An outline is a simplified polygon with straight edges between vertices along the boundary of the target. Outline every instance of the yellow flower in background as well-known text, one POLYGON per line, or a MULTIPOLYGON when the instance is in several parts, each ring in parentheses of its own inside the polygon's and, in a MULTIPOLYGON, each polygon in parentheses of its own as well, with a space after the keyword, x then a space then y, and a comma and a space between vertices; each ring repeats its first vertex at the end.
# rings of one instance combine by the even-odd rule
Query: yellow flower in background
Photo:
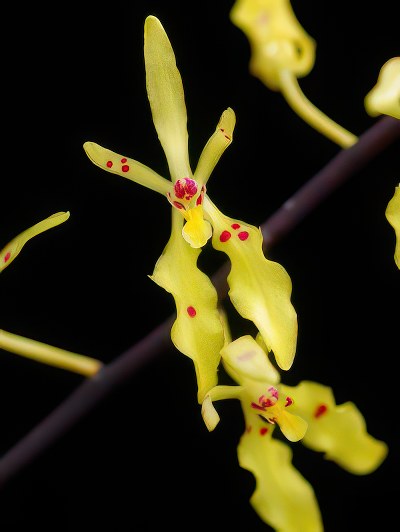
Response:
POLYGON ((194 173, 189 163, 188 146, 187 115, 182 81, 171 44, 160 21, 155 16, 148 16, 145 21, 144 50, 147 91, 154 124, 168 163, 171 179, 166 179, 138 161, 116 153, 93 142, 84 142, 84 148, 90 160, 104 170, 120 175, 160 193, 169 201, 172 207, 172 230, 170 239, 150 278, 173 295, 177 309, 177 318, 172 328, 171 337, 176 347, 194 361, 198 383, 198 398, 201 403, 207 391, 217 384, 217 370, 220 360, 220 351, 224 344, 224 333, 217 307, 217 295, 210 279, 198 269, 196 263, 202 248, 211 237, 214 248, 227 254, 231 262, 231 271, 228 278, 230 298, 237 311, 245 318, 253 321, 261 332, 269 350, 273 352, 281 369, 289 369, 293 362, 297 339, 297 315, 290 301, 292 286, 290 277, 281 265, 266 258, 263 253, 261 230, 242 221, 224 216, 212 202, 206 192, 206 185, 213 170, 226 148, 231 144, 236 119, 233 109, 227 108, 222 114, 215 131, 204 147, 194 173))
POLYGON ((300 441, 312 450, 323 453, 325 458, 333 461, 350 473, 361 475, 368 474, 378 468, 387 455, 388 449, 386 444, 368 434, 363 416, 352 402, 336 405, 333 393, 329 387, 310 381, 302 381, 296 386, 287 386, 281 383, 279 374, 271 363, 265 351, 265 345, 259 336, 255 339, 247 335, 226 344, 222 351, 222 365, 238 386, 217 386, 208 392, 202 406, 202 415, 208 429, 213 430, 219 422, 219 416, 213 405, 213 401, 236 398, 241 401, 246 427, 238 446, 238 457, 240 466, 252 472, 256 480, 256 487, 250 501, 255 510, 264 521, 279 532, 294 532, 303 531, 318 532, 323 530, 322 518, 313 488, 292 464, 292 450, 288 445, 272 436, 278 426, 286 439, 292 442, 300 441))
POLYGON ((400 183, 395 189, 394 195, 389 202, 386 209, 385 214, 388 221, 395 230, 396 241, 394 257, 397 266, 400 270, 400 183))
POLYGON ((274 91, 280 91, 288 103, 299 116, 315 129, 342 147, 346 149, 358 141, 357 137, 336 123, 323 113, 306 98, 299 85, 297 79, 306 76, 313 68, 315 61, 315 40, 307 34, 300 24, 295 15, 289 0, 236 0, 230 13, 231 22, 244 32, 250 44, 251 54, 249 67, 251 74, 258 78, 270 89, 274 91))
POLYGON ((364 102, 366 110, 371 116, 386 115, 391 116, 400 120, 400 57, 394 57, 385 62, 379 73, 377 83, 366 96, 364 102))
MULTIPOLYGON (((0 348, 36 361, 61 368, 87 376, 91 376, 96 373, 101 368, 102 363, 95 359, 74 353, 8 332, 0 329, 0 348)), ((15 237, 0 251, 0 272, 12 263, 19 254, 24 246, 29 240, 43 232, 56 226, 68 220, 70 212, 58 212, 32 226, 15 237)))

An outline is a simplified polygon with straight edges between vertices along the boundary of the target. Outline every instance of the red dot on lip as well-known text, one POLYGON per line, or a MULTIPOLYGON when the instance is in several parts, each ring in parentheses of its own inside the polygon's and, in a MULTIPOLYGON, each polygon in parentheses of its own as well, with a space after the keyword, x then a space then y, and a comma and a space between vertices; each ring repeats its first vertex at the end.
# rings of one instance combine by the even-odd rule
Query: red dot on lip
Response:
POLYGON ((229 240, 231 237, 231 233, 228 231, 226 230, 222 232, 220 236, 220 240, 221 242, 225 242, 229 240))
POLYGON ((249 236, 249 233, 247 231, 243 231, 239 233, 238 232, 238 236, 241 241, 242 241, 246 240, 249 236))
POLYGON ((314 413, 314 417, 317 418, 318 418, 327 412, 328 407, 324 404, 320 404, 316 409, 314 413))
POLYGON ((195 317, 196 315, 196 311, 194 307, 193 306, 189 306, 188 308, 187 306, 187 312, 190 317, 195 317))
POLYGON ((121 160, 121 164, 122 162, 123 164, 127 162, 127 159, 126 158, 122 158, 121 160))
POLYGON ((4 257, 4 262, 6 262, 10 259, 11 255, 10 251, 9 253, 8 251, 4 257))
POLYGON ((235 229, 235 230, 240 228, 240 224, 236 223, 234 223, 230 226, 234 229, 235 229))
POLYGON ((109 169, 110 168, 113 166, 113 162, 111 161, 107 161, 106 165, 109 169))
POLYGON ((129 170, 129 166, 127 165, 123 165, 121 169, 122 169, 123 172, 128 172, 129 170))
POLYGON ((260 430, 260 435, 262 435, 262 436, 266 434, 268 432, 268 428, 264 427, 263 426, 260 430))

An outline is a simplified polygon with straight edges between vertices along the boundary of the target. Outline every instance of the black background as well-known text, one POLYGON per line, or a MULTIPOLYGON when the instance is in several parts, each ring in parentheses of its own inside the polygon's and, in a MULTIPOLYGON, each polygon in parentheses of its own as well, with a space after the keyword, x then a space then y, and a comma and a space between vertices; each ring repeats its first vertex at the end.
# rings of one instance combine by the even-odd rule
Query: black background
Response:
MULTIPOLYGON (((270 91, 248 72, 249 48, 245 35, 228 20, 232 2, 209 0, 190 5, 173 1, 117 1, 104 5, 98 2, 12 5, 3 24, 10 30, 2 51, 3 133, 0 226, 3 245, 21 231, 57 211, 70 210, 70 220, 31 241, 17 260, 2 273, 1 328, 110 362, 171 315, 174 309, 172 297, 147 278, 169 237, 170 205, 151 191, 94 167, 81 148, 87 139, 134 158, 167 176, 167 165, 151 119, 145 87, 143 55, 143 24, 147 14, 159 17, 172 41, 185 89, 192 168, 226 106, 235 109, 237 119, 233 143, 220 160, 207 186, 210 196, 224 213, 258 226, 341 149, 298 118, 279 94, 270 91)), ((32 529, 73 532, 106 530, 117 532, 171 530, 269 530, 247 502, 254 488, 253 477, 237 465, 236 446, 243 429, 240 405, 235 401, 218 404, 222 422, 212 434, 204 426, 196 400, 196 387, 192 362, 172 348, 138 372, 9 483, 0 494, 0 531, 9 532, 32 529)), ((289 385, 308 378, 333 387, 337 402, 354 401, 365 417, 370 434, 389 443, 390 454, 379 470, 368 476, 355 477, 298 444, 293 446, 293 463, 314 486, 327 530, 381 530, 397 517, 399 454, 397 357, 399 353, 399 273, 393 261, 394 233, 383 214, 399 180, 399 142, 383 152, 320 205, 294 230, 268 252, 268 257, 281 263, 293 278, 293 301, 299 317, 298 353, 292 369, 283 379, 289 385)), ((329 116, 359 136, 379 120, 366 113, 362 102, 386 60, 399 54, 398 20, 393 1, 383 0, 368 11, 363 2, 298 2, 291 2, 301 24, 317 42, 316 67, 299 83, 309 99, 329 116)), ((0 452, 4 454, 83 382, 83 377, 0 352, 0 452)), ((202 265, 212 273, 224 259, 209 246, 202 252, 202 265)), ((233 324, 235 336, 249 333, 249 324, 237 319, 233 324)))

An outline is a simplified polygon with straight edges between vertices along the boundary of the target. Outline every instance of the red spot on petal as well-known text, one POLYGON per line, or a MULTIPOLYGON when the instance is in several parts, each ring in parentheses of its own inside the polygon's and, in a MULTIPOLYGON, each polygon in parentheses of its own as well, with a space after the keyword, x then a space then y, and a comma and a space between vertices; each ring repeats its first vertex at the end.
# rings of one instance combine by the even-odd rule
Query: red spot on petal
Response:
POLYGON ((238 232, 238 236, 241 241, 242 241, 246 240, 249 236, 249 233, 247 231, 243 231, 239 233, 238 232))
POLYGON ((286 400, 285 407, 287 407, 293 404, 294 402, 292 398, 288 396, 287 398, 286 396, 286 400))
POLYGON ((265 411, 265 407, 259 405, 259 404, 252 402, 251 403, 251 407, 257 410, 264 411, 265 411))
POLYGON ((327 412, 328 408, 325 404, 320 404, 316 409, 314 413, 314 417, 317 418, 318 418, 323 415, 327 412))
POLYGON ((121 161, 122 164, 124 164, 128 161, 127 160, 126 158, 122 158, 121 161))
POLYGON ((240 224, 236 223, 234 223, 230 226, 235 230, 236 230, 240 228, 240 224))
POLYGON ((263 427, 259 429, 261 430, 259 431, 261 436, 264 436, 266 433, 267 435, 268 429, 267 427, 263 427))
POLYGON ((226 230, 222 232, 220 236, 220 240, 221 242, 225 242, 229 240, 231 237, 231 233, 228 231, 226 230))
POLYGON ((194 307, 193 306, 189 306, 188 308, 187 306, 187 312, 190 317, 195 317, 197 313, 194 307))
POLYGON ((4 261, 5 263, 10 259, 11 255, 10 251, 9 253, 8 251, 4 257, 4 261))
POLYGON ((176 201, 173 201, 173 205, 177 208, 179 209, 183 209, 185 208, 184 205, 176 201))
POLYGON ((122 169, 123 172, 128 172, 129 170, 129 166, 127 165, 123 165, 121 169, 122 169))
POLYGON ((107 161, 106 165, 109 169, 110 168, 113 166, 113 162, 111 161, 107 161))

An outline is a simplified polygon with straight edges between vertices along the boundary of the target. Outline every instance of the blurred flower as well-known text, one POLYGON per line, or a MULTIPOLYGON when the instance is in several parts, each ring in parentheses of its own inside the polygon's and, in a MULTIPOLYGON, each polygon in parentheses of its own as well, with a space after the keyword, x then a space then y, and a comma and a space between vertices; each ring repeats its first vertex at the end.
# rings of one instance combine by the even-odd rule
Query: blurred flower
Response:
POLYGON ((388 221, 395 230, 396 242, 394 257, 397 266, 400 270, 400 183, 395 189, 394 194, 392 198, 389 202, 386 209, 385 214, 388 221))
POLYGON ((221 213, 206 194, 206 183, 222 154, 232 141, 235 119, 234 111, 229 108, 223 112, 215 131, 206 144, 200 156, 196 169, 193 174, 189 163, 187 117, 182 81, 171 44, 159 20, 152 15, 145 20, 144 49, 147 91, 154 123, 169 166, 171 182, 137 161, 104 148, 94 142, 84 142, 84 148, 90 160, 102 169, 128 178, 165 196, 172 206, 172 230, 170 239, 151 276, 153 280, 173 295, 177 309, 177 318, 171 332, 172 341, 178 349, 194 361, 198 383, 198 396, 201 403, 206 392, 217 383, 217 370, 220 360, 220 351, 224 344, 224 334, 217 308, 217 295, 210 279, 198 269, 196 263, 202 248, 211 237, 214 248, 227 254, 231 262, 231 271, 228 278, 231 302, 243 317, 253 321, 260 331, 269 349, 273 351, 281 369, 289 369, 294 359, 297 337, 297 315, 290 301, 292 286, 289 275, 281 265, 266 258, 263 253, 261 230, 242 221, 228 217, 221 213))
POLYGON ((262 339, 258 336, 256 340, 247 334, 227 344, 222 351, 222 362, 226 371, 239 386, 217 386, 208 392, 202 406, 202 416, 209 430, 213 430, 219 421, 219 416, 213 405, 213 401, 233 398, 240 399, 245 420, 245 431, 240 440, 238 447, 239 465, 255 474, 256 488, 251 498, 251 504, 263 520, 275 529, 284 532, 308 531, 315 532, 324 530, 317 501, 312 486, 292 465, 292 450, 288 445, 272 436, 277 426, 289 441, 294 442, 301 440, 304 445, 315 451, 324 453, 325 458, 333 461, 350 473, 361 475, 373 472, 386 457, 388 451, 387 444, 368 435, 363 416, 352 402, 336 405, 332 391, 329 387, 310 381, 302 381, 296 386, 287 386, 281 383, 279 374, 266 355, 262 339))
POLYGON ((400 120, 400 57, 394 57, 385 62, 379 73, 377 83, 366 96, 364 102, 366 110, 371 116, 386 115, 391 116, 400 120))
MULTIPOLYGON (((96 373, 101 368, 102 363, 95 359, 74 353, 8 332, 0 329, 0 348, 36 361, 72 371, 87 376, 91 376, 96 373)), ((24 231, 11 240, 0 252, 0 272, 4 270, 18 255, 25 244, 35 236, 66 221, 70 217, 70 212, 58 212, 43 220, 24 231)))
POLYGON ((357 137, 336 123, 318 109, 306 98, 297 82, 297 78, 304 77, 312 70, 315 60, 315 41, 305 31, 297 20, 289 0, 236 0, 230 14, 231 21, 244 32, 249 41, 251 52, 249 69, 252 75, 259 78, 270 90, 281 91, 287 102, 299 116, 315 129, 344 148, 348 148, 357 141, 357 137))

